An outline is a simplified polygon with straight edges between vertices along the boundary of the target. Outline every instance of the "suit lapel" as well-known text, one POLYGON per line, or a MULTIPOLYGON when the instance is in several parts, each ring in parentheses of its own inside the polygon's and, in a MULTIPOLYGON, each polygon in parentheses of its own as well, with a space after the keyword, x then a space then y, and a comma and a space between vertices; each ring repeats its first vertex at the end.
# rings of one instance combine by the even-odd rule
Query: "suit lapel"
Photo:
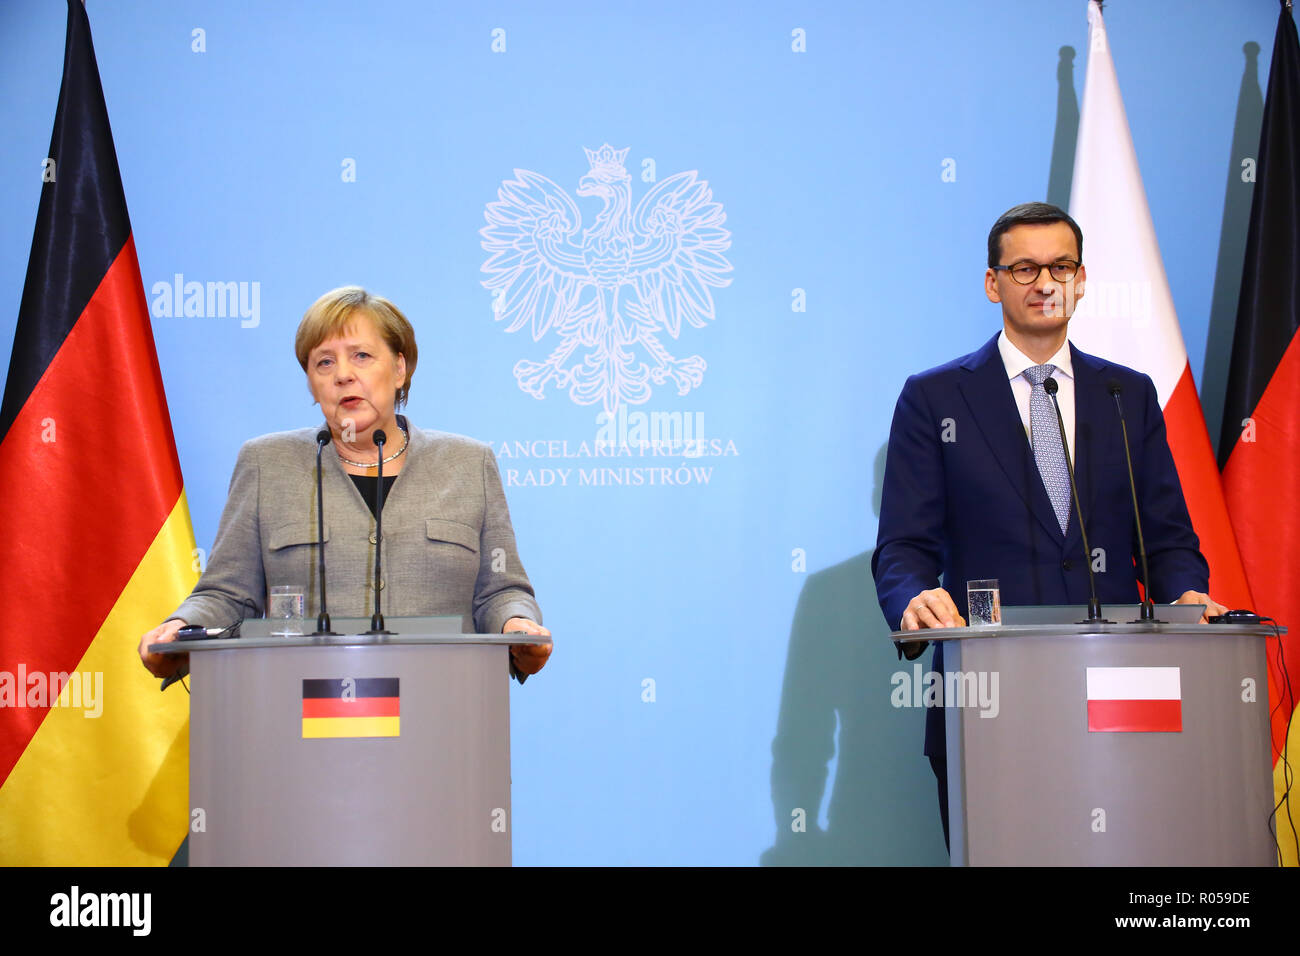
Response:
MULTIPOLYGON (((1101 380, 1102 364, 1070 345, 1074 378, 1075 408, 1074 468, 1076 488, 1084 518, 1091 529, 1098 478, 1097 472, 1099 431, 1107 410, 1105 406, 1110 399, 1101 380)), ((1071 522, 1067 529, 1066 552, 1082 547, 1082 535, 1071 505, 1071 522)))
POLYGON ((1022 498, 1031 511, 1050 534, 1060 537, 1060 527, 1033 457, 1000 354, 996 336, 961 366, 965 372, 959 382, 959 388, 971 412, 975 424, 985 438, 998 464, 1006 474, 1009 484, 1022 498))

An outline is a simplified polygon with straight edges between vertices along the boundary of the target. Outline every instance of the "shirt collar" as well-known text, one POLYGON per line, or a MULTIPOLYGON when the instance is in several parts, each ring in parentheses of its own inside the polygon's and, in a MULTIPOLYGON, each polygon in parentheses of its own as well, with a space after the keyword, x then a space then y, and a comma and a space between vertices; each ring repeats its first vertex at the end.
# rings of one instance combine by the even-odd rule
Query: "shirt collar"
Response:
MULTIPOLYGON (((1014 379, 1022 375, 1025 370, 1038 364, 1028 357, 1009 340, 1004 329, 998 336, 998 347, 1008 378, 1014 379)), ((1058 351, 1045 364, 1052 364, 1060 374, 1069 379, 1073 380, 1072 365, 1068 338, 1058 351)))

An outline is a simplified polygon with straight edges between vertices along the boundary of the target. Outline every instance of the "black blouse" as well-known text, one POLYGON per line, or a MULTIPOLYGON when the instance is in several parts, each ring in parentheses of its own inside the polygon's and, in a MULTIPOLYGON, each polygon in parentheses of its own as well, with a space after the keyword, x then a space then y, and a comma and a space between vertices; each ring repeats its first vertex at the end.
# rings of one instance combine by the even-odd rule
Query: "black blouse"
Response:
MULTIPOLYGON (((378 476, 349 475, 374 516, 375 512, 375 500, 378 476)), ((384 475, 384 484, 380 503, 380 507, 390 491, 397 475, 384 475)))

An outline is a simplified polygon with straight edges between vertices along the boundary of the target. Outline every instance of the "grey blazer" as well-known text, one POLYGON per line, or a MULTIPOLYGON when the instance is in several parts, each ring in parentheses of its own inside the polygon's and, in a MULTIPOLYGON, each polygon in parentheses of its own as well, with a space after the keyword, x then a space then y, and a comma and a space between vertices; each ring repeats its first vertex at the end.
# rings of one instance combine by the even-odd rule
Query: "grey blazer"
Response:
MULTIPOLYGON (((409 442, 403 467, 384 502, 381 585, 384 616, 462 615, 464 629, 499 634, 508 619, 519 616, 541 623, 541 613, 519 556, 495 458, 487 445, 459 435, 418 429, 409 425, 409 442)), ((212 553, 195 589, 171 617, 207 627, 224 627, 239 618, 263 615, 270 586, 297 585, 306 587, 306 616, 312 621, 319 612, 315 462, 317 427, 261 436, 245 443, 239 453, 212 553)), ((369 617, 373 612, 375 522, 369 508, 331 448, 324 449, 322 460, 328 599, 331 617, 369 617)))

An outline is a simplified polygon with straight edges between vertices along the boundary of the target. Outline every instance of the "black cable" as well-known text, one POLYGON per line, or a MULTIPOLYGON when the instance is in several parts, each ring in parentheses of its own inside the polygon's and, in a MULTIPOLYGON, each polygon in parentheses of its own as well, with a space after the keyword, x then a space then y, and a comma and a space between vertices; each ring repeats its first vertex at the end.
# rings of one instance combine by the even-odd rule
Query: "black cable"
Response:
POLYGON ((1270 739, 1270 755, 1272 754, 1271 737, 1272 717, 1277 708, 1285 706, 1286 701, 1290 700, 1290 707, 1285 710, 1285 725, 1282 748, 1279 755, 1282 762, 1284 788, 1282 796, 1275 805, 1269 820, 1269 828, 1274 840, 1280 861, 1281 850, 1276 831, 1276 815, 1285 803, 1287 818, 1295 844, 1297 865, 1300 866, 1300 836, 1297 832, 1289 801, 1293 780, 1289 759, 1289 747, 1290 727, 1295 710, 1295 695, 1285 663, 1284 649, 1278 622, 1270 617, 1260 617, 1260 623, 1271 625, 1278 648, 1277 664, 1285 692, 1269 713, 1270 739))

